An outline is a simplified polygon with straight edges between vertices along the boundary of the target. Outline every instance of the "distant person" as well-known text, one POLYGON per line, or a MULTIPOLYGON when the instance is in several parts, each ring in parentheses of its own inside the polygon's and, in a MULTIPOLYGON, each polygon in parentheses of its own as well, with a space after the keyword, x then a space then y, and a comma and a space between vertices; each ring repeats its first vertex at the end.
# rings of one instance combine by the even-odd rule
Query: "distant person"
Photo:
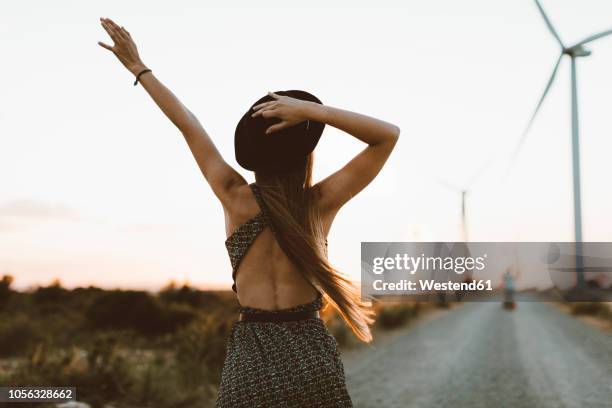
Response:
MULTIPOLYGON (((114 42, 114 46, 98 43, 111 51, 136 78, 163 112, 182 133, 205 178, 225 210, 226 244, 233 269, 234 286, 240 306, 240 320, 232 327, 216 407, 352 407, 345 383, 345 376, 336 341, 329 333, 318 314, 324 300, 334 306, 360 340, 371 341, 372 311, 352 282, 333 267, 327 259, 327 237, 334 219, 340 208, 363 189, 376 177, 394 148, 400 132, 397 126, 371 117, 324 105, 310 93, 297 90, 271 92, 251 105, 237 124, 234 138, 236 159, 241 166, 254 172, 256 182, 250 184, 225 161, 196 117, 153 74, 141 60, 130 33, 110 20, 102 18, 101 23, 114 42), (313 152, 326 124, 344 131, 368 146, 341 169, 312 185, 313 152)), ((232 90, 223 92, 224 102, 235 102, 232 90)))
POLYGON ((505 305, 514 305, 514 295, 515 291, 514 282, 514 276, 512 272, 511 268, 508 268, 503 275, 504 293, 504 301, 505 305))

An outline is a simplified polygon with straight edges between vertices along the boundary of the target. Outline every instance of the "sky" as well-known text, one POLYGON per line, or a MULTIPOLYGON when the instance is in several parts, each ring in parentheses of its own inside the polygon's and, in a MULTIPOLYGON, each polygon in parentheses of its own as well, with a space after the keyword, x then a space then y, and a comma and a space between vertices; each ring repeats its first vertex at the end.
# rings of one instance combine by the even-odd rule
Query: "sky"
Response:
MULTIPOLYGON (((295 7, 281 1, 231 2, 183 1, 40 1, 3 3, 0 7, 0 90, 0 274, 13 274, 16 288, 47 284, 58 277, 65 286, 93 285, 108 287, 156 289, 173 280, 205 288, 231 288, 231 268, 224 244, 225 234, 222 208, 203 179, 180 133, 164 116, 113 55, 96 44, 110 41, 98 22, 101 16, 112 18, 131 32, 145 64, 196 114, 228 162, 252 182, 253 175, 237 166, 232 148, 235 125, 249 105, 270 90, 306 89, 326 104, 371 115, 399 125, 402 131, 399 143, 379 177, 339 212, 329 237, 329 256, 334 266, 359 279, 361 241, 461 241, 460 194, 446 185, 467 188, 468 239, 472 241, 572 241, 574 236, 571 173, 569 61, 564 59, 555 83, 516 162, 508 167, 509 157, 551 73, 560 49, 544 24, 533 1, 468 0, 390 1, 311 1, 307 7, 295 7), (467 187, 469 180, 488 162, 485 172, 467 187)), ((611 140, 612 36, 589 45, 594 54, 578 61, 584 241, 612 241, 611 140)), ((604 0, 542 0, 563 41, 570 44, 612 26, 612 3, 604 0)), ((361 141, 328 126, 316 150, 315 180, 336 170, 363 148, 361 141)))

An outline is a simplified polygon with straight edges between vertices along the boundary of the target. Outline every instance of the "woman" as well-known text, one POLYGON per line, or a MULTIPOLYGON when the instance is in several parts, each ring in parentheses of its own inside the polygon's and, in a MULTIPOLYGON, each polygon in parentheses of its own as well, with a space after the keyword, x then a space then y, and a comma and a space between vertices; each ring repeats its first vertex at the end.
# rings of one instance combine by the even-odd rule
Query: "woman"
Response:
POLYGON ((101 18, 101 23, 114 42, 113 46, 100 42, 100 46, 112 52, 140 83, 163 112, 182 133, 202 172, 224 209, 228 251, 233 268, 234 286, 240 306, 240 319, 232 328, 217 401, 217 407, 352 407, 345 385, 344 371, 335 340, 328 332, 318 314, 324 301, 332 304, 360 340, 371 341, 372 313, 351 281, 332 267, 327 260, 326 239, 337 211, 372 181, 382 168, 398 140, 399 127, 380 120, 324 105, 315 96, 303 91, 272 92, 252 105, 239 122, 235 136, 236 159, 240 165, 255 172, 256 183, 250 184, 222 158, 199 121, 153 74, 140 59, 136 46, 128 31, 106 18, 101 18), (364 150, 339 170, 312 186, 313 151, 326 124, 342 130, 367 144, 364 150))

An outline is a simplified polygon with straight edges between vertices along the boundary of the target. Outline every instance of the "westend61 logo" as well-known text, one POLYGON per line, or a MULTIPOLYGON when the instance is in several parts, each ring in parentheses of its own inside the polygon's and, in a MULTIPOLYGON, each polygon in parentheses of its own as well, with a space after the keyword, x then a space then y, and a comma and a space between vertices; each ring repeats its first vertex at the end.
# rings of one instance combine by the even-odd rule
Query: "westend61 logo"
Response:
POLYGON ((397 254, 392 257, 377 257, 373 258, 372 272, 376 274, 381 274, 387 271, 396 270, 403 270, 413 275, 419 271, 440 271, 453 272, 459 275, 463 274, 467 271, 480 271, 484 270, 486 266, 485 261, 487 254, 477 257, 426 256, 424 253, 417 257, 405 253, 397 254))

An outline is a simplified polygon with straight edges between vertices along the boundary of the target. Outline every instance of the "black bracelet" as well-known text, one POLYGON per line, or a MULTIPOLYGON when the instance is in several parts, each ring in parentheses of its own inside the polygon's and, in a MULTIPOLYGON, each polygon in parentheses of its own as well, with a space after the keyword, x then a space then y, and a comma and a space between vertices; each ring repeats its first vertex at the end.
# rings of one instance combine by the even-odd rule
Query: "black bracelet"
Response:
POLYGON ((138 84, 140 76, 145 73, 149 72, 153 72, 152 71, 151 69, 145 69, 143 70, 137 74, 136 79, 134 83, 134 87, 135 86, 138 84))

